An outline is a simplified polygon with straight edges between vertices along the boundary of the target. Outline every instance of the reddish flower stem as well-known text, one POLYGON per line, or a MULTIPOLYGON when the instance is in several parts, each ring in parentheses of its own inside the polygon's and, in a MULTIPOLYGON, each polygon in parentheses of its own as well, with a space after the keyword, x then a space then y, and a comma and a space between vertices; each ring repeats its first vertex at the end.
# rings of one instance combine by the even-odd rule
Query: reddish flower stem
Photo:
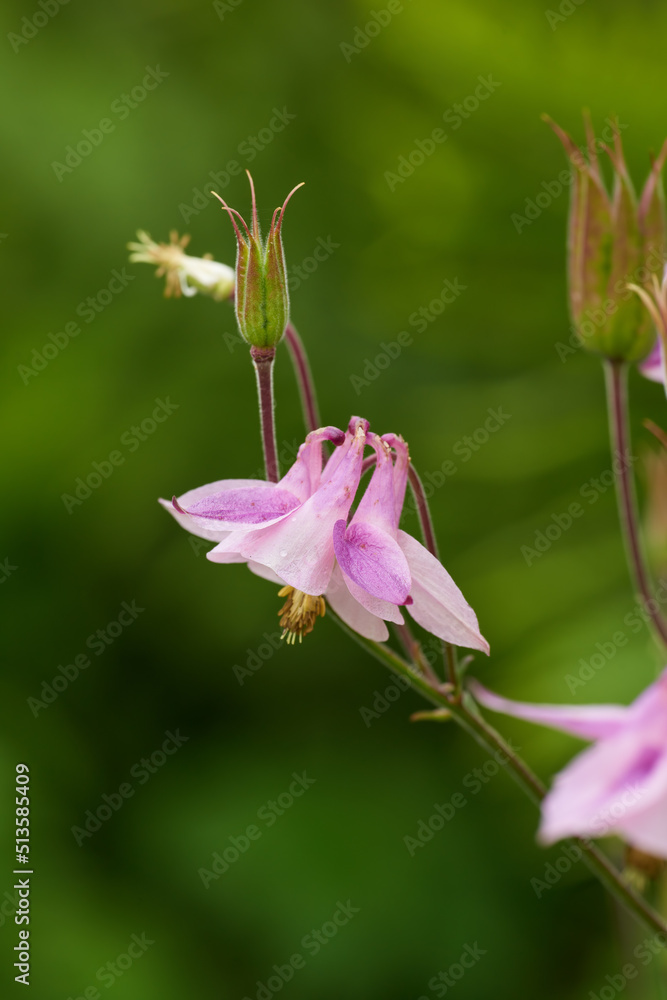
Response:
POLYGON ((643 552, 638 525, 638 517, 633 474, 631 470, 632 457, 628 419, 627 378, 627 364, 619 361, 607 361, 605 365, 612 457, 617 458, 620 468, 616 477, 616 488, 620 520, 630 574, 637 594, 640 598, 663 645, 667 646, 667 623, 661 615, 653 593, 653 588, 643 552))
POLYGON ((251 347, 250 352, 256 374, 260 412, 260 422, 267 481, 277 483, 280 477, 278 459, 274 418, 273 369, 275 354, 275 348, 261 348, 251 347))
POLYGON ((284 336, 294 368, 301 399, 305 423, 308 432, 318 429, 321 425, 315 389, 307 355, 302 341, 294 326, 288 322, 284 336))

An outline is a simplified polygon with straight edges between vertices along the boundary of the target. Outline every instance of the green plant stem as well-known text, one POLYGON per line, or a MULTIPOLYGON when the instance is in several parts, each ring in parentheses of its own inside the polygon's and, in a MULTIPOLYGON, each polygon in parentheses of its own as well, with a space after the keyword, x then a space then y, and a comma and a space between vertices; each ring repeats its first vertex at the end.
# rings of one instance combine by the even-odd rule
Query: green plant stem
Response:
MULTIPOLYGON (((446 709, 454 720, 483 747, 495 755, 502 755, 513 778, 535 805, 539 805, 546 791, 542 782, 496 730, 462 699, 453 701, 447 692, 434 686, 401 657, 387 646, 362 637, 331 614, 343 630, 372 656, 398 675, 408 680, 412 688, 438 708, 446 709)), ((644 898, 625 882, 621 874, 601 851, 590 841, 579 838, 572 838, 572 842, 578 846, 587 865, 605 887, 631 915, 650 931, 667 934, 667 923, 649 904, 644 898)))
POLYGON ((628 419, 627 380, 627 366, 624 362, 607 360, 605 364, 606 383, 612 456, 620 467, 615 478, 620 522, 629 569, 636 593, 649 616, 655 632, 664 646, 667 646, 667 623, 660 613, 658 604, 653 595, 653 588, 643 552, 638 523, 637 507, 632 466, 634 459, 632 455, 628 419))

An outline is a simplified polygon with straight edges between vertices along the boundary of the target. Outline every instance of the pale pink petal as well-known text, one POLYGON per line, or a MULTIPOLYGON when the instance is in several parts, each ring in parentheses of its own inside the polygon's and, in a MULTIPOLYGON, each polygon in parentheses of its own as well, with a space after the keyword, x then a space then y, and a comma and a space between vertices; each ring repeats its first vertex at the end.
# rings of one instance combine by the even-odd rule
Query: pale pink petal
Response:
POLYGON ((397 542, 386 532, 370 523, 354 520, 346 530, 345 520, 336 521, 333 532, 334 550, 339 564, 345 575, 373 596, 397 605, 405 603, 410 592, 411 578, 407 561, 397 542))
POLYGON ((410 614, 423 628, 442 639, 453 644, 483 651, 488 654, 489 646, 480 633, 476 615, 450 576, 439 561, 412 536, 399 529, 397 540, 407 559, 412 579, 411 594, 414 603, 409 607, 410 614))
POLYGON ((394 491, 394 469, 389 445, 376 435, 369 432, 367 436, 367 443, 371 444, 376 453, 376 462, 371 479, 360 501, 351 523, 363 522, 374 526, 394 536, 398 523, 396 513, 394 491))
POLYGON ((397 606, 389 602, 370 595, 361 587, 343 573, 343 577, 348 589, 354 598, 368 611, 373 615, 396 624, 404 624, 404 619, 397 606))
POLYGON ((552 789, 543 802, 540 838, 547 844, 571 835, 598 837, 616 832, 634 820, 635 828, 641 828, 641 817, 645 810, 667 799, 667 763, 665 746, 641 744, 641 734, 629 728, 613 737, 603 740, 579 755, 556 778, 552 789))
POLYGON ((337 428, 328 426, 309 433, 304 443, 300 446, 297 459, 277 486, 296 495, 301 502, 305 502, 319 487, 321 479, 323 457, 322 452, 322 441, 327 440, 332 442, 337 446, 342 444, 345 438, 344 433, 337 428))
POLYGON ((212 562, 228 564, 229 563, 240 563, 247 562, 246 558, 236 551, 224 550, 220 546, 225 543, 221 543, 206 553, 206 558, 212 562))
MULTIPOLYGON (((230 479, 213 482, 189 491, 177 498, 180 506, 185 507, 215 493, 228 489, 249 488, 257 486, 259 480, 247 479, 230 479)), ((230 533, 226 530, 216 529, 209 525, 198 525, 185 513, 174 508, 172 501, 160 498, 159 502, 178 522, 186 530, 195 535, 213 541, 220 541, 230 533)))
POLYGON ((285 583, 282 579, 278 577, 276 573, 268 567, 262 565, 262 564, 249 561, 247 565, 249 570, 258 576, 281 587, 285 585, 285 583))
POLYGON ((663 858, 667 858, 667 791, 663 798, 634 816, 630 816, 621 820, 619 824, 619 829, 625 837, 629 843, 641 850, 663 858))
POLYGON ((387 640, 389 635, 386 625, 382 619, 372 614, 358 603, 350 592, 344 581, 340 568, 336 565, 332 573, 329 585, 326 591, 326 598, 335 613, 352 629, 364 637, 375 641, 382 642, 387 640))
POLYGON ((282 489, 276 484, 265 482, 258 482, 252 488, 228 489, 202 497, 184 508, 182 503, 178 502, 184 513, 190 516, 197 527, 219 530, 237 530, 243 526, 251 527, 264 526, 275 523, 288 515, 300 505, 299 499, 292 493, 282 489))
POLYGON ((666 379, 666 366, 664 356, 664 351, 661 339, 658 338, 653 349, 646 359, 639 364, 638 368, 643 376, 652 381, 664 384, 666 379))
POLYGON ((364 444, 364 433, 361 428, 353 438, 348 438, 339 450, 345 454, 329 479, 324 471, 322 485, 306 502, 287 517, 274 525, 245 533, 235 531, 218 547, 218 551, 238 551, 251 560, 269 566, 289 585, 314 596, 323 594, 327 588, 334 563, 333 528, 336 521, 347 518, 359 482, 364 444))
POLYGON ((630 710, 626 706, 608 705, 566 705, 530 704, 513 701, 502 697, 490 691, 477 682, 471 680, 469 686, 474 698, 488 709, 551 727, 588 740, 595 740, 614 735, 624 726, 630 710))
POLYGON ((395 502, 395 527, 399 524, 404 502, 408 477, 409 461, 409 453, 407 445, 401 436, 393 434, 384 434, 381 439, 396 451, 396 457, 394 467, 394 475, 393 486, 395 502))

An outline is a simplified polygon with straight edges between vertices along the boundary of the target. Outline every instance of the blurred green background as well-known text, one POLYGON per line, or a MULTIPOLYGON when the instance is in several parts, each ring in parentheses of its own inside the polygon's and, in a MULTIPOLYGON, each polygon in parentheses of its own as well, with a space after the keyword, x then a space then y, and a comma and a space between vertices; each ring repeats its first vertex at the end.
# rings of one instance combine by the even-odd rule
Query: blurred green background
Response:
MULTIPOLYGON (((191 252, 234 263, 230 221, 204 193, 213 186, 244 213, 250 202, 245 176, 223 177, 230 160, 253 170, 263 221, 296 182, 306 181, 287 212, 285 239, 289 268, 301 267, 322 239, 338 246, 292 290, 292 316, 308 345, 325 422, 344 426, 353 412, 408 439, 415 465, 435 483, 448 459, 457 469, 431 498, 444 562, 474 607, 493 651, 471 670, 498 691, 528 700, 629 701, 659 666, 645 628, 634 634, 621 623, 633 606, 609 489, 530 567, 521 551, 610 466, 600 365, 578 350, 561 360, 555 345, 569 340, 564 270, 567 192, 552 195, 567 160, 539 115, 546 110, 582 143, 581 107, 588 105, 600 130, 607 115, 619 114, 630 167, 639 184, 667 131, 664 49, 667 13, 659 3, 591 0, 546 8, 534 3, 404 1, 370 8, 365 2, 125 0, 112 4, 10 2, 4 6, 2 202, 0 251, 4 281, 2 395, 3 648, 0 980, 13 995, 13 774, 17 760, 31 768, 33 997, 157 997, 267 998, 260 988, 299 952, 306 965, 268 988, 291 998, 414 1000, 445 995, 438 977, 469 947, 485 952, 455 985, 457 998, 576 998, 598 993, 631 957, 638 938, 579 864, 539 898, 530 883, 563 854, 534 844, 538 814, 503 773, 472 795, 465 778, 488 757, 453 728, 407 721, 423 703, 407 692, 366 725, 362 716, 392 679, 325 619, 301 646, 268 652, 264 637, 277 628, 275 589, 240 566, 212 566, 155 501, 219 478, 257 476, 261 461, 252 373, 245 350, 234 344, 233 310, 204 298, 167 300, 149 267, 127 264, 126 244, 140 226, 162 241, 173 227, 192 234, 191 252), (462 790, 468 804, 412 857, 403 839, 462 790), (630 639, 586 685, 572 692, 565 680, 621 627, 630 639), (253 823, 262 835, 205 888, 201 871, 253 823), (63 498, 116 450, 124 461, 69 513, 63 498), (349 901, 359 911, 316 953, 302 941, 349 901), (316 783, 270 824, 263 809, 305 771, 316 783), (421 330, 409 318, 438 296, 446 279, 466 288, 421 330), (124 602, 144 609, 106 646, 87 646, 88 638, 117 620, 124 602), (77 835, 87 818, 129 785, 132 795, 89 836, 77 835), (405 329, 414 339, 376 378, 367 365, 405 329), (447 136, 401 181, 391 175, 436 129, 447 136), (490 408, 510 415, 482 446, 468 453, 464 439, 484 427, 490 408), (171 400, 174 411, 139 443, 130 428, 150 418, 158 400, 171 400), (78 163, 64 159, 105 118, 113 125, 78 163), (529 225, 514 223, 547 183, 552 193, 529 225), (464 118, 454 108, 473 96, 481 76, 493 90, 464 118), (240 685, 234 670, 259 650, 264 665, 240 685), (64 686, 62 670, 83 653, 91 663, 64 686), (166 732, 187 738, 172 756, 161 753, 166 732), (34 708, 55 676, 61 691, 50 704, 34 708), (127 276, 117 293, 105 293, 115 271, 127 276), (270 129, 277 110, 290 118, 282 130, 270 129), (137 92, 150 68, 159 84, 137 92), (81 330, 65 344, 68 322, 81 330)), ((545 779, 564 765, 579 744, 519 722, 498 720, 545 779)), ((304 432, 286 353, 277 370, 279 442, 292 455, 304 432)), ((645 415, 665 424, 662 391, 631 374, 637 442, 645 415)), ((654 997, 651 965, 627 987, 627 996, 654 997)))

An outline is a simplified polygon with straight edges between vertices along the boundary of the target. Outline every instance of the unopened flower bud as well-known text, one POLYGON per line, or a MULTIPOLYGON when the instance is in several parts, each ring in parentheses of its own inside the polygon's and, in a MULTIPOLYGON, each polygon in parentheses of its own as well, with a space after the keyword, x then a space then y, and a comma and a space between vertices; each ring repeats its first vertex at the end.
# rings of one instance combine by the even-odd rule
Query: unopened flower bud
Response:
POLYGON ((585 348, 614 360, 636 361, 646 356, 651 348, 654 338, 650 316, 639 307, 639 301, 627 292, 630 282, 647 287, 653 270, 660 269, 665 250, 665 224, 660 176, 667 152, 667 141, 654 162, 640 199, 637 201, 625 162, 618 125, 613 125, 614 137, 613 149, 595 138, 589 117, 585 116, 587 139, 585 153, 576 147, 568 134, 545 116, 563 144, 574 169, 568 229, 568 276, 570 312, 577 334, 585 348), (613 189, 609 195, 603 179, 597 154, 598 146, 608 154, 613 168, 613 189))
POLYGON ((200 258, 187 255, 184 251, 190 240, 190 235, 184 235, 180 238, 174 229, 170 234, 170 243, 156 244, 147 233, 140 230, 137 234, 139 242, 128 244, 128 248, 134 252, 130 256, 130 261, 151 263, 158 266, 156 277, 166 276, 165 294, 167 297, 184 295, 189 297, 199 293, 207 295, 218 301, 230 298, 234 292, 235 278, 234 270, 228 265, 215 261, 209 253, 200 258))
POLYGON ((248 171, 252 195, 252 225, 250 229, 237 210, 229 208, 222 198, 216 195, 230 216, 237 238, 236 287, 235 302, 237 321, 241 335, 253 348, 274 349, 282 337, 289 320, 289 294, 281 232, 285 208, 292 195, 302 184, 297 185, 286 198, 282 206, 275 210, 267 239, 262 239, 259 228, 254 186, 248 171), (243 228, 243 233, 237 224, 237 218, 243 228))

